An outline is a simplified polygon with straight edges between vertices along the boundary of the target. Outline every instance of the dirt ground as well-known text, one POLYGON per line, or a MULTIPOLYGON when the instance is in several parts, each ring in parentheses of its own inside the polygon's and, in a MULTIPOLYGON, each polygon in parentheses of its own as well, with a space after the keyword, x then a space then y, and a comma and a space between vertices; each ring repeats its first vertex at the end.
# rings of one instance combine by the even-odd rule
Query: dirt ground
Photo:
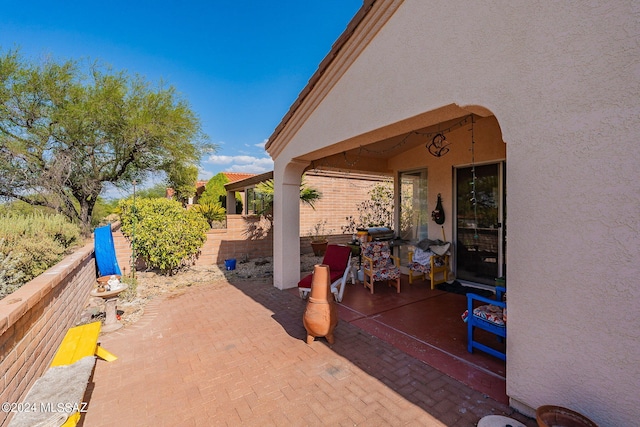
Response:
MULTIPOLYGON (((182 292, 189 287, 200 284, 213 283, 217 281, 226 280, 253 278, 260 278, 267 279, 273 277, 273 261, 270 257, 237 262, 235 271, 227 271, 224 265, 198 266, 192 266, 182 270, 172 276, 161 275, 153 271, 140 271, 136 273, 137 290, 121 294, 117 306, 120 322, 124 325, 134 324, 143 315, 146 304, 153 299, 168 294, 182 292)), ((91 297, 82 315, 79 323, 86 323, 100 319, 104 319, 104 299, 97 297, 91 297)), ((301 273, 311 272, 314 265, 322 262, 322 257, 317 257, 312 254, 303 254, 301 258, 301 273)))

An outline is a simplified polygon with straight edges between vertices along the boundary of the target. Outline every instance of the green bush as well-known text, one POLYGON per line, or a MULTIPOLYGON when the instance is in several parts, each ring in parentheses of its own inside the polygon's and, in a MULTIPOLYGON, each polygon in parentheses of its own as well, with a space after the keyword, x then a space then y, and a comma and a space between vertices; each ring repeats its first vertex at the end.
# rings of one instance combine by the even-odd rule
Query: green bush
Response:
POLYGON ((33 213, 27 215, 12 213, 0 216, 0 297, 4 297, 60 261, 68 251, 78 243, 80 236, 80 230, 78 226, 70 223, 62 215, 48 215, 40 213, 33 213))
POLYGON ((126 199, 119 203, 123 233, 133 241, 136 253, 144 259, 148 267, 158 269, 164 273, 172 274, 185 265, 191 262, 199 252, 206 239, 206 231, 211 227, 203 215, 195 211, 184 209, 179 202, 166 199, 137 199, 134 208, 132 199, 126 199))

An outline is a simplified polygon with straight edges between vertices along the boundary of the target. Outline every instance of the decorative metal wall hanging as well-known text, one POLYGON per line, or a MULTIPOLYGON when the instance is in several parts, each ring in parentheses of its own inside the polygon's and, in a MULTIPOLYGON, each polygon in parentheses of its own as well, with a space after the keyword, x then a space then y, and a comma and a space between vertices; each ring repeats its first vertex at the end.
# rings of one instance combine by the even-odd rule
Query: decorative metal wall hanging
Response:
POLYGON ((428 149, 429 153, 436 157, 440 157, 448 153, 450 149, 447 147, 451 144, 446 140, 446 137, 441 133, 437 133, 433 138, 431 142, 426 145, 427 150, 428 149))

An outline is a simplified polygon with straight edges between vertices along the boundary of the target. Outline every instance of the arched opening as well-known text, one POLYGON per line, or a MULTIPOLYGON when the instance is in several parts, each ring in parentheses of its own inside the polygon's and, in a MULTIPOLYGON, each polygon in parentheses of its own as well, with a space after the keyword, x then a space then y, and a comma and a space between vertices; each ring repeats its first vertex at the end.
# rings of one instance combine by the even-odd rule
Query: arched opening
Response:
MULTIPOLYGON (((394 230, 393 252, 400 258, 403 281, 401 293, 390 292, 382 283, 373 296, 361 286, 348 287, 342 303, 353 313, 359 313, 358 326, 384 339, 386 334, 396 331, 415 346, 425 346, 424 353, 435 352, 436 356, 427 363, 438 365, 438 360, 446 360, 445 364, 436 367, 476 388, 497 398, 504 395, 506 380, 506 367, 503 361, 482 352, 467 353, 466 327, 460 316, 466 307, 466 297, 436 288, 432 290, 428 278, 408 283, 408 255, 422 239, 452 242, 449 281, 457 285, 489 288, 495 285, 495 280, 506 272, 504 234, 506 190, 505 179, 506 147, 497 118, 485 108, 479 106, 461 107, 455 104, 449 104, 435 110, 384 126, 335 144, 325 146, 296 157, 297 165, 306 165, 305 170, 329 170, 346 174, 375 173, 387 175, 394 181, 394 230), (445 220, 436 222, 432 214, 439 201, 445 220), (453 366, 463 366, 468 372, 448 371, 453 366)), ((495 336, 486 340, 495 345, 495 336)), ((505 347, 505 342, 496 345, 505 347)))

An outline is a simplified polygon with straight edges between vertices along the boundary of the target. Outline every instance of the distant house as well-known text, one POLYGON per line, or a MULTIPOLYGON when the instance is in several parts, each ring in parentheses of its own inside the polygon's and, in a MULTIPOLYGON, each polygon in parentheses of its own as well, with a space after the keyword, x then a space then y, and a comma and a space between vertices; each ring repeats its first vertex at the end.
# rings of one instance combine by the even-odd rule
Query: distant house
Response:
MULTIPOLYGON (((187 202, 187 206, 190 205, 197 204, 200 197, 205 190, 208 181, 201 180, 196 182, 196 193, 194 197, 190 198, 187 202)), ((254 176, 255 174, 246 173, 228 172, 220 172, 227 178, 230 183, 241 180, 247 179, 254 176)), ((166 190, 166 198, 173 199, 175 195, 173 188, 168 187, 166 190)))

